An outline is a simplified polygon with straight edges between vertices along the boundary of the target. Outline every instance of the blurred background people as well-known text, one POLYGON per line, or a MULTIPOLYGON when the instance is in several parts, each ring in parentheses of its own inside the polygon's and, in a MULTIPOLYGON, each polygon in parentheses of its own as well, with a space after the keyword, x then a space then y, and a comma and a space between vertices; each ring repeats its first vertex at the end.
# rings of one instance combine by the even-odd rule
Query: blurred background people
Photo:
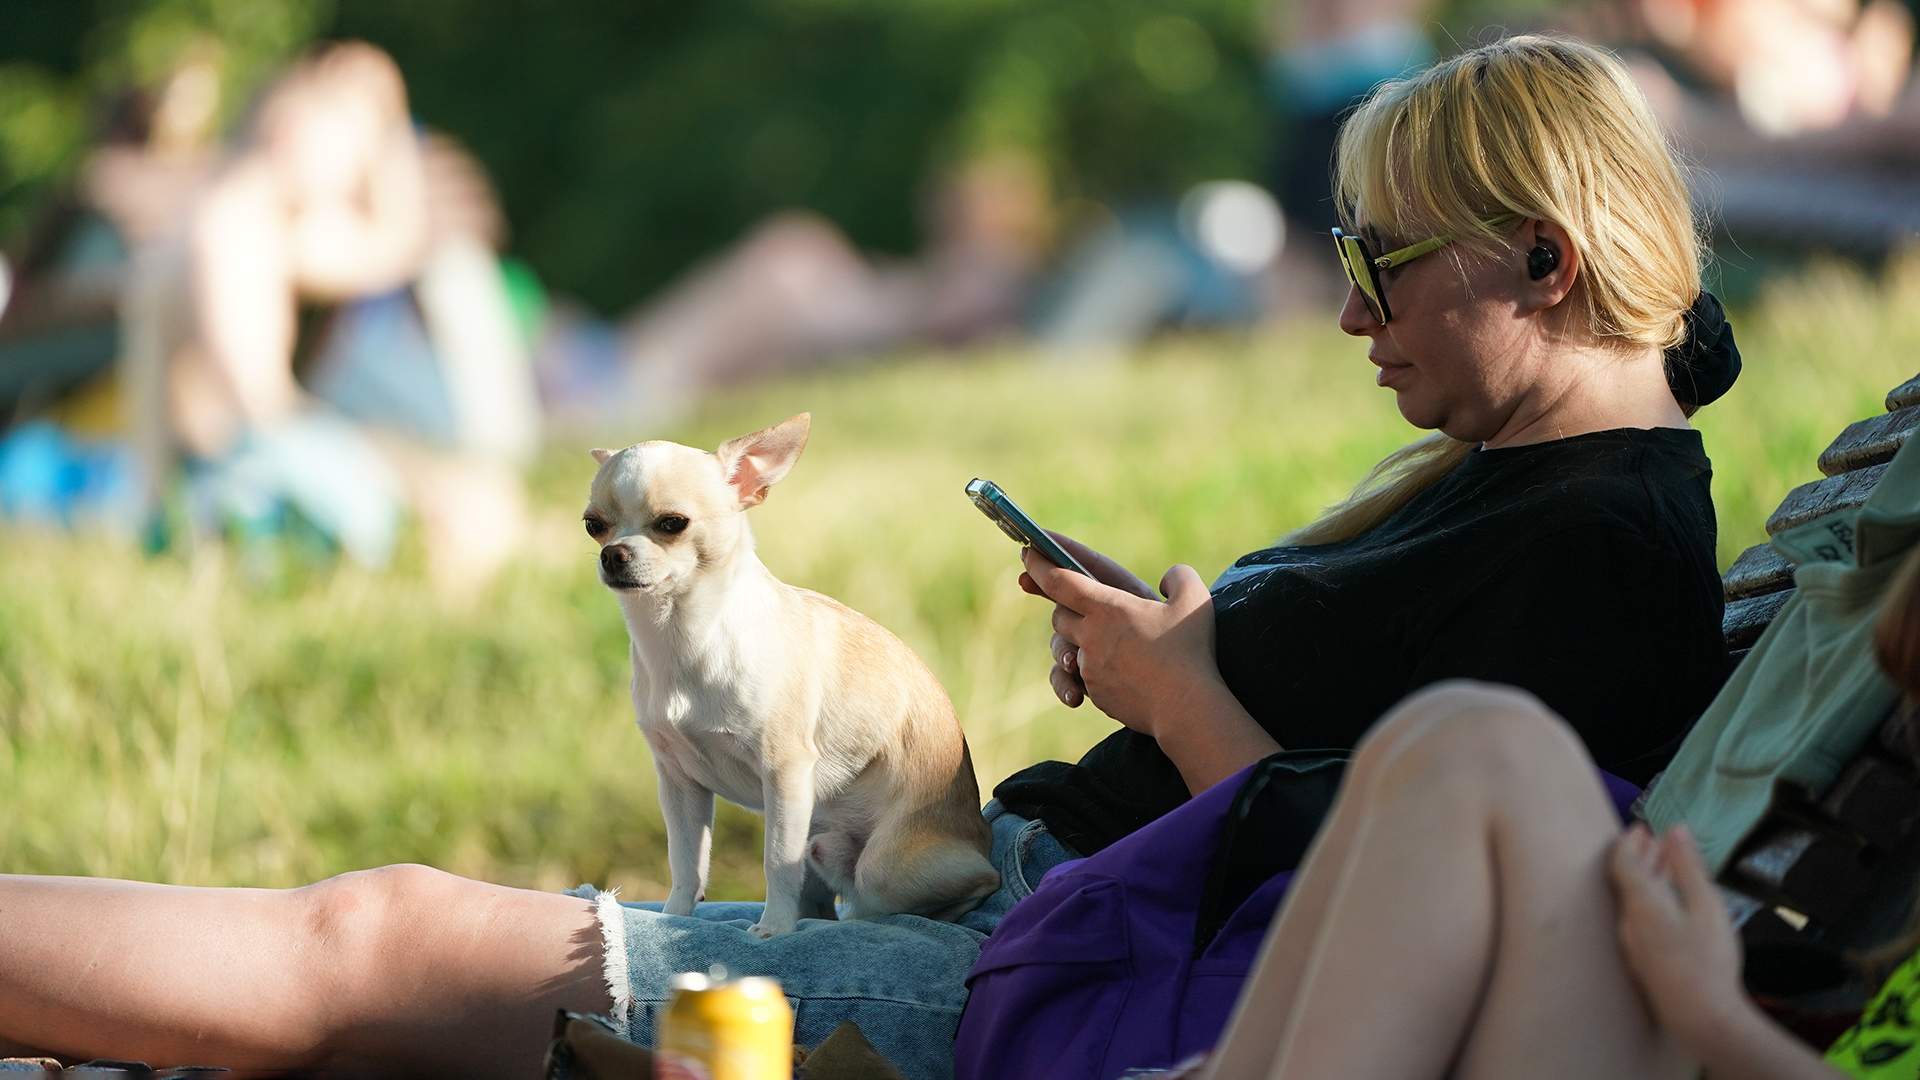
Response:
POLYGON ((399 70, 385 53, 361 42, 327 46, 283 75, 261 98, 246 138, 196 198, 175 232, 137 252, 127 298, 122 363, 148 515, 156 512, 175 461, 184 462, 195 500, 221 519, 274 529, 285 512, 296 512, 359 560, 378 565, 390 556, 403 505, 419 508, 429 545, 453 582, 481 575, 502 561, 516 539, 521 511, 514 467, 532 453, 538 433, 529 368, 488 243, 499 235, 500 219, 470 173, 447 172, 456 187, 436 198, 399 70), (302 303, 336 307, 315 344, 305 387, 294 372, 302 303))
MULTIPOLYGON (((351 42, 325 46, 293 66, 260 95, 238 140, 224 153, 181 154, 178 113, 209 120, 207 63, 194 55, 162 86, 144 140, 112 138, 89 158, 83 196, 115 232, 119 255, 107 289, 119 318, 114 376, 103 384, 123 418, 122 453, 103 457, 39 424, 8 440, 15 489, 25 488, 36 467, 57 490, 85 453, 113 463, 114 483, 99 493, 121 503, 103 510, 164 546, 171 530, 269 536, 302 529, 370 566, 388 561, 405 511, 417 511, 436 571, 452 589, 481 580, 509 554, 522 526, 518 470, 538 446, 539 416, 523 324, 493 254, 506 228, 482 169, 459 146, 415 128, 398 66, 373 45, 351 42)), ((32 325, 61 290, 34 290, 9 305, 9 320, 32 325)), ((71 258, 50 280, 74 280, 71 258)))
POLYGON ((1035 277, 1046 259, 1053 226, 1053 202, 1043 167, 1027 156, 1004 152, 968 159, 935 179, 922 207, 923 246, 909 258, 863 254, 838 226, 814 213, 789 210, 772 215, 735 244, 702 262, 623 319, 611 335, 577 323, 555 327, 541 356, 549 407, 561 413, 591 413, 632 422, 677 414, 704 393, 761 376, 814 365, 923 347, 946 348, 970 345, 1017 330, 1035 277))
POLYGON ((1193 0, 1120 15, 1093 0, 1051 0, 1023 9, 906 13, 880 3, 760 12, 752 23, 702 9, 669 26, 585 10, 532 28, 479 4, 462 8, 463 44, 452 49, 424 15, 363 0, 286 0, 270 26, 234 0, 210 0, 192 16, 175 0, 138 0, 94 29, 101 55, 82 64, 60 50, 89 31, 87 11, 48 12, 9 40, 38 45, 40 60, 0 60, 0 426, 0 513, 53 521, 130 520, 162 544, 186 531, 273 535, 303 528, 367 564, 384 563, 411 512, 449 581, 483 578, 520 532, 520 476, 545 424, 639 436, 688 416, 714 394, 784 372, 999 341, 1031 342, 1043 356, 1123 356, 1149 335, 1195 328, 1253 328, 1338 302, 1345 286, 1321 250, 1332 215, 1326 164, 1342 114, 1367 89, 1504 27, 1562 29, 1620 48, 1692 162, 1696 194, 1724 232, 1721 290, 1736 299, 1775 267, 1823 252, 1875 266, 1920 235, 1920 96, 1913 78, 1913 5, 1890 0, 1323 0, 1193 0), (74 97, 125 84, 84 150, 59 142, 74 97), (462 142, 418 126, 410 89, 462 142), (364 41, 299 51, 329 34, 364 41), (67 63, 71 87, 44 73, 67 63))

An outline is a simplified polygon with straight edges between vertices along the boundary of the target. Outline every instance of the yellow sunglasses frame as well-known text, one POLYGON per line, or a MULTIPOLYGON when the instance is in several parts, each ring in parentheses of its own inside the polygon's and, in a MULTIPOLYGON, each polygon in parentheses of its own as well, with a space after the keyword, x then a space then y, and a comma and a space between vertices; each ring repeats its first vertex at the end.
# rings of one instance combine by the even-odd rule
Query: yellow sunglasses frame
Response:
MULTIPOLYGON (((1367 303, 1371 314, 1383 326, 1391 320, 1391 312, 1379 275, 1381 271, 1392 270, 1439 250, 1454 241, 1451 234, 1438 235, 1378 256, 1372 256, 1363 237, 1349 234, 1335 227, 1331 232, 1336 244, 1336 253, 1350 281, 1367 303), (1358 272, 1358 268, 1364 268, 1364 275, 1358 272)), ((1495 228, 1522 220, 1522 214, 1507 213, 1483 220, 1483 224, 1495 228)))

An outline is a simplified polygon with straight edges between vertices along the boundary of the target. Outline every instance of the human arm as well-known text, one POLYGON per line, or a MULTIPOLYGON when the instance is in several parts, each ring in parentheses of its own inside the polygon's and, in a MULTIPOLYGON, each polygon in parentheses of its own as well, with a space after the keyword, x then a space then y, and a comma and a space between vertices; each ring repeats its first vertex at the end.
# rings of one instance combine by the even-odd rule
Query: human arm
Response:
POLYGON ((1750 1078, 1754 1080, 1836 1080, 1844 1076, 1760 1012, 1740 987, 1740 943, 1690 834, 1681 825, 1658 839, 1637 823, 1617 841, 1610 859, 1611 876, 1619 903, 1621 949, 1656 1018, 1702 1066, 1708 1078, 1750 1078))
POLYGON ((297 201, 290 211, 289 239, 296 283, 302 295, 323 300, 338 300, 397 287, 417 274, 426 249, 428 216, 424 174, 417 136, 409 126, 398 124, 388 127, 367 157, 358 199, 329 198, 297 201))
POLYGON ((1205 585, 1190 566, 1175 566, 1161 579, 1165 602, 1057 567, 1030 549, 1024 553, 1023 587, 1055 602, 1055 690, 1070 704, 1075 704, 1063 690, 1061 671, 1077 675, 1086 697, 1124 726, 1152 737, 1176 767, 1190 792, 1196 793, 1281 748, 1245 710, 1224 683, 1214 659, 1212 602, 1205 585))

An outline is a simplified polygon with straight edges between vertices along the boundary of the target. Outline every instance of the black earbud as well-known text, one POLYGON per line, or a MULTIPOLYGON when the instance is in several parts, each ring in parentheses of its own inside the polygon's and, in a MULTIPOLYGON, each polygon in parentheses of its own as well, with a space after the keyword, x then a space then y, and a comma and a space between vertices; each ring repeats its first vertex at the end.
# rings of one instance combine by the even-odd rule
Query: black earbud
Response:
POLYGON ((1531 280, 1542 280, 1555 270, 1558 264, 1558 255, 1556 250, 1548 244, 1542 243, 1532 248, 1527 254, 1527 268, 1531 280))

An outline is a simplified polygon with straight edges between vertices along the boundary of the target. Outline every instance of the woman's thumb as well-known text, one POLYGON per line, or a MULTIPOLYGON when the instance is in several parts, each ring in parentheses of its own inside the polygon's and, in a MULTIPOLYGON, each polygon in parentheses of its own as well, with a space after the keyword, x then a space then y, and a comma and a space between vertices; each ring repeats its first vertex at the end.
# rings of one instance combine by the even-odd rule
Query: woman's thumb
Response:
POLYGON ((1204 595, 1207 591, 1205 583, 1191 566, 1184 564, 1177 564, 1168 569, 1162 578, 1159 587, 1162 594, 1171 602, 1177 602, 1197 591, 1204 595))

